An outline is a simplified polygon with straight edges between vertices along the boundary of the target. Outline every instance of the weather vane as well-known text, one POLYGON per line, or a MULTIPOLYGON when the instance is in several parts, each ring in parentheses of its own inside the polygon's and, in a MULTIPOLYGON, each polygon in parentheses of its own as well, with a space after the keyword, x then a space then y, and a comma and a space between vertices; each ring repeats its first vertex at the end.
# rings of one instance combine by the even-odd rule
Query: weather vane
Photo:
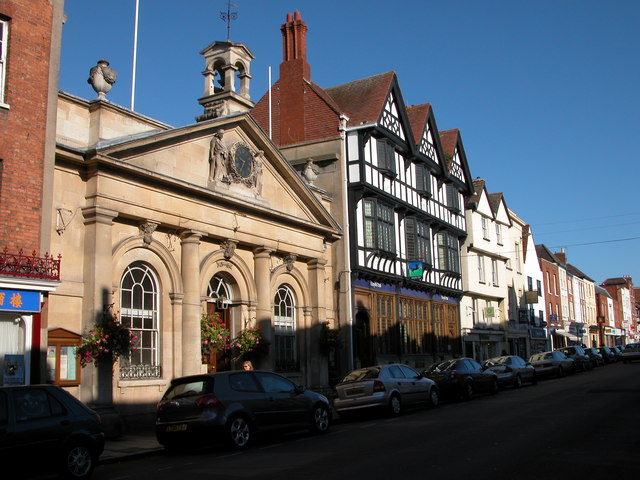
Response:
POLYGON ((238 9, 237 5, 230 3, 230 0, 227 0, 227 12, 221 11, 220 14, 220 18, 227 23, 227 41, 230 42, 230 24, 231 20, 236 20, 238 16, 238 12, 236 11, 232 12, 231 9, 232 7, 238 9))

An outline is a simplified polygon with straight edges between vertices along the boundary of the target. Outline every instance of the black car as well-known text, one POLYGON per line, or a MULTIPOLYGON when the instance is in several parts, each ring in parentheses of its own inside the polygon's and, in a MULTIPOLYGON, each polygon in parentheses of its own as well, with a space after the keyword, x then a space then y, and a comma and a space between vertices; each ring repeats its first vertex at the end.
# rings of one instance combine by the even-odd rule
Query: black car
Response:
POLYGON ((482 364, 483 368, 493 371, 497 374, 499 385, 502 387, 511 385, 516 388, 520 388, 524 382, 528 382, 534 385, 537 381, 535 369, 529 362, 527 362, 516 354, 492 358, 487 360, 482 364))
POLYGON ((592 365, 595 367, 604 366, 605 362, 603 357, 597 349, 593 347, 589 347, 584 349, 586 353, 591 359, 592 365))
MULTIPOLYGON (((62 388, 51 385, 34 385, 32 386, 0 386, 0 458, 9 459, 14 467, 27 469, 28 473, 39 474, 58 472, 62 478, 77 479, 88 479, 97 465, 104 448, 105 438, 99 415, 62 388)), ((7 472, 10 467, 4 462, 3 467, 7 472)))
POLYGON ((558 350, 565 354, 568 357, 574 360, 576 369, 583 371, 592 369, 591 359, 586 353, 582 347, 577 345, 559 348, 558 350))
POLYGON ((174 379, 158 403, 156 418, 156 438, 165 448, 174 449, 195 442, 210 442, 223 441, 236 448, 244 448, 253 442, 256 431, 261 431, 297 427, 306 427, 317 433, 327 432, 331 419, 330 403, 325 396, 305 389, 282 376, 271 372, 247 370, 188 376, 174 379))
POLYGON ((601 354, 603 358, 605 363, 614 363, 619 360, 618 359, 613 351, 609 348, 605 346, 597 347, 597 351, 601 354))
POLYGON ((475 360, 471 358, 459 358, 443 361, 432 364, 423 371, 423 376, 435 381, 438 386, 442 396, 451 396, 467 400, 471 400, 476 393, 481 392, 496 394, 499 389, 498 378, 497 374, 491 370, 485 369, 475 360))
POLYGON ((611 346, 609 348, 616 358, 616 361, 621 361, 622 359, 622 347, 618 346, 611 346))

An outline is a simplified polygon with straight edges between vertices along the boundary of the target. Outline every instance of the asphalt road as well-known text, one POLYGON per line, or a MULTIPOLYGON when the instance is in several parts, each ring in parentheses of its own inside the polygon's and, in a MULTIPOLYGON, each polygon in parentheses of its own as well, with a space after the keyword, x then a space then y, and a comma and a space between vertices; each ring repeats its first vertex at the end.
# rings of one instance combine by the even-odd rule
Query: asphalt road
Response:
POLYGON ((98 467, 92 480, 155 479, 306 479, 461 479, 486 480, 570 479, 612 479, 623 473, 626 478, 637 478, 640 472, 640 363, 625 365, 618 363, 568 377, 541 381, 536 385, 504 390, 496 395, 480 396, 469 402, 448 402, 433 410, 422 409, 406 412, 398 418, 370 415, 346 422, 336 422, 328 434, 320 436, 297 432, 269 437, 243 453, 217 447, 207 447, 187 453, 159 455, 98 467))

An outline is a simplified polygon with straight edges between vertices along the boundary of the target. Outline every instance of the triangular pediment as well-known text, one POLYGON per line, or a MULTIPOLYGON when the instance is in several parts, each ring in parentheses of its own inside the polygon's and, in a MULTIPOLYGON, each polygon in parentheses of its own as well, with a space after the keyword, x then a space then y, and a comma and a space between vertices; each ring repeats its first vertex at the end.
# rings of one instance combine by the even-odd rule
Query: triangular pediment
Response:
MULTIPOLYGON (((164 131, 147 132, 133 137, 123 137, 102 141, 83 156, 87 163, 99 164, 102 171, 113 175, 113 184, 106 180, 99 185, 118 185, 122 196, 127 196, 127 183, 144 185, 156 202, 165 194, 174 198, 190 197, 190 202, 184 202, 185 208, 198 209, 197 205, 219 205, 228 212, 243 213, 251 217, 266 219, 273 223, 291 225, 309 231, 322 232, 329 237, 341 234, 339 226, 312 190, 283 156, 249 114, 239 114, 164 131), (210 162, 216 156, 213 152, 217 134, 222 130, 223 134, 219 142, 223 148, 224 170, 215 179, 211 179, 210 162)), ((175 213, 188 216, 198 214, 189 211, 175 213)))

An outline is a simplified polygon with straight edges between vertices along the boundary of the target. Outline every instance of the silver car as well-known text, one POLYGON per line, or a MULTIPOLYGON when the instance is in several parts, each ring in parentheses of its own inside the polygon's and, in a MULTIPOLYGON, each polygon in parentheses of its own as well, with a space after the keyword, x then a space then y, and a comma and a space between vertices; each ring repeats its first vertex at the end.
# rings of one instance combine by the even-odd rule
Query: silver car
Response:
POLYGON ((432 380, 426 378, 408 366, 401 364, 390 364, 386 365, 379 365, 357 369, 346 375, 342 381, 334 387, 335 392, 334 407, 338 413, 344 415, 357 410, 372 408, 386 409, 392 415, 399 415, 404 406, 425 404, 433 408, 438 406, 439 400, 439 390, 437 384, 432 380))

